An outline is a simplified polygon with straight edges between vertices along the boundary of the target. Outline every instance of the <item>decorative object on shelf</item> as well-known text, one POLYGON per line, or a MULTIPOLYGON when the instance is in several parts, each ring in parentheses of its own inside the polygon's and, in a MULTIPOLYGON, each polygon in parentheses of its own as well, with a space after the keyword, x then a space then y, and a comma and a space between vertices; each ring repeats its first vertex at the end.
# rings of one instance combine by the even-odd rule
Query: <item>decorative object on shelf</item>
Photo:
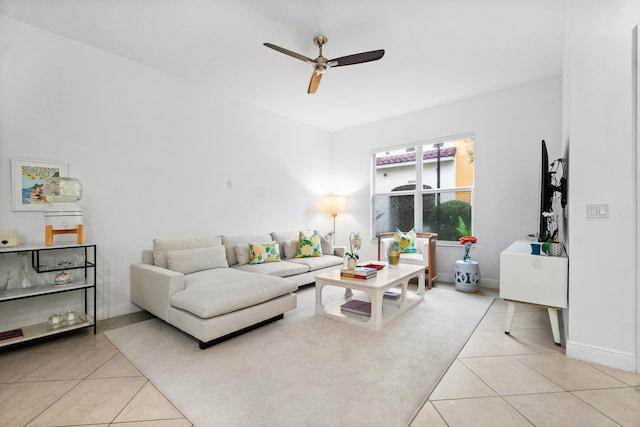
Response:
POLYGON ((84 233, 82 211, 80 207, 75 203, 82 199, 82 184, 78 179, 70 177, 58 177, 60 176, 47 179, 44 185, 44 192, 46 199, 50 204, 45 211, 45 245, 49 246, 53 245, 53 236, 59 234, 77 234, 77 244, 82 244, 84 239, 84 233))
POLYGON ((359 233, 351 232, 349 241, 350 245, 350 252, 346 253, 347 264, 347 268, 352 270, 356 268, 359 257, 358 253, 356 251, 360 249, 362 244, 362 241, 360 237, 359 233))
POLYGON ((48 330, 53 330, 65 327, 73 326, 87 321, 87 318, 85 314, 82 314, 74 310, 71 310, 65 313, 55 313, 49 316, 47 323, 48 325, 48 330))
POLYGON ((0 272, 0 294, 3 294, 7 289, 9 280, 14 278, 12 273, 10 272, 0 272))
POLYGON ((27 257, 31 257, 31 252, 17 252, 20 262, 20 268, 17 275, 17 286, 22 288, 26 288, 31 287, 32 283, 31 279, 30 268, 27 257))
POLYGON ((470 250, 473 244, 477 243, 477 238, 473 236, 464 236, 459 239, 460 244, 464 245, 464 252, 463 261, 465 262, 469 262, 471 261, 470 254, 470 250))
POLYGON ((558 242, 552 242, 550 243, 549 254, 552 256, 560 256, 562 255, 563 247, 562 243, 558 242))
POLYGON ((387 250, 388 261, 390 269, 391 268, 397 268, 402 250, 398 245, 394 244, 390 246, 389 246, 387 250))
POLYGON ((65 315, 66 319, 68 323, 72 323, 78 320, 79 318, 79 314, 78 312, 74 310, 69 310, 65 315))
POLYGON ((63 270, 63 272, 56 274, 54 278, 53 283, 55 285, 65 285, 71 283, 72 277, 72 273, 70 272, 64 272, 63 270))
POLYGON ((80 267, 85 265, 86 257, 85 255, 81 254, 75 254, 73 255, 72 256, 72 260, 73 266, 80 267))
POLYGON ((531 243, 531 254, 534 255, 540 255, 541 251, 541 244, 539 243, 531 243))
POLYGON ((0 247, 14 247, 18 245, 18 230, 0 230, 0 247))
POLYGON ((554 256, 558 257, 562 255, 563 249, 563 244, 559 242, 545 242, 541 244, 543 253, 549 256, 554 256))
POLYGON ((542 244, 542 251, 546 254, 552 256, 562 256, 563 245, 558 239, 559 232, 557 215, 552 211, 547 212, 543 212, 542 215, 546 221, 546 229, 547 241, 542 244))
POLYGON ((339 212, 343 212, 345 210, 346 200, 345 196, 327 195, 322 198, 321 203, 321 209, 326 212, 330 213, 333 219, 333 232, 335 237, 335 231, 336 229, 335 224, 336 218, 339 212))
POLYGON ((53 313, 55 314, 50 315, 48 319, 48 324, 52 327, 56 327, 60 325, 63 321, 64 320, 64 316, 62 314, 58 313, 53 313))
POLYGON ((48 162, 20 159, 12 159, 11 164, 13 211, 43 211, 49 204, 45 197, 44 190, 44 185, 46 180, 52 177, 61 177, 67 175, 68 165, 64 163, 54 162, 48 162))
POLYGON ((21 328, 0 332, 0 341, 2 341, 14 338, 18 338, 23 336, 23 332, 21 328))

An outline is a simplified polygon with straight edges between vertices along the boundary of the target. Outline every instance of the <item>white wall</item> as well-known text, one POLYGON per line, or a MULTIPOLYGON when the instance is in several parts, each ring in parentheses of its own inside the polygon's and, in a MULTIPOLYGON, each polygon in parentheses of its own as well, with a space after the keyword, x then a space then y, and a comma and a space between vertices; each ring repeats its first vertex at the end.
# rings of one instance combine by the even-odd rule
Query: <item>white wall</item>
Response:
MULTIPOLYGON (((479 241, 472 251, 472 259, 479 261, 483 286, 498 287, 499 273, 499 253, 516 239, 526 239, 528 234, 537 232, 540 141, 544 138, 548 145, 550 159, 560 158, 561 146, 562 79, 558 76, 517 87, 337 132, 332 133, 334 185, 347 195, 347 211, 337 218, 338 238, 343 237, 346 243, 348 231, 358 231, 363 236, 369 236, 369 221, 370 209, 369 179, 371 175, 370 153, 375 149, 475 131, 475 168, 474 233, 479 241)), ((461 245, 438 247, 436 270, 441 279, 453 282, 453 268, 455 260, 460 259, 463 253, 461 245)), ((363 251, 364 257, 377 257, 377 245, 372 241, 363 251)))
POLYGON ((632 29, 640 23, 640 2, 633 0, 600 1, 596 0, 569 0, 568 16, 566 84, 569 101, 564 133, 568 139, 569 155, 570 256, 569 313, 569 339, 566 353, 571 356, 632 371, 636 371, 636 271, 638 264, 635 236, 635 176, 634 139, 632 134, 632 29), (586 219, 586 204, 604 201, 610 205, 609 219, 586 219))
MULTIPOLYGON (((42 212, 13 212, 11 208, 10 158, 20 158, 68 162, 70 175, 83 181, 85 198, 78 203, 83 209, 87 241, 99 245, 99 317, 110 317, 135 310, 129 299, 129 264, 139 261, 142 249, 151 247, 153 238, 191 237, 209 235, 279 231, 314 226, 326 232, 332 228, 330 218, 317 210, 317 196, 330 192, 326 178, 330 159, 329 137, 327 133, 264 111, 216 96, 177 78, 0 15, 0 38, 2 51, 0 79, 0 229, 19 229, 22 242, 44 243, 44 217, 42 212), (227 189, 227 180, 232 180, 232 190, 227 189)), ((31 320, 41 321, 54 307, 42 306, 36 299, 2 304, 0 323, 7 328, 31 320)), ((55 236, 57 242, 72 236, 55 236)))

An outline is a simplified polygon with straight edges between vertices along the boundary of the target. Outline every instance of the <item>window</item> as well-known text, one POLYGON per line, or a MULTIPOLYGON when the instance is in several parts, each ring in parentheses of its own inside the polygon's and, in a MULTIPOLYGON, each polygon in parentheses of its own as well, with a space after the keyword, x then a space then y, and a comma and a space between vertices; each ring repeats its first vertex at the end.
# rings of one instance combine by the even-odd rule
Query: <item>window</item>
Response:
POLYGON ((472 234, 472 214, 474 179, 474 135, 464 135, 398 148, 381 150, 373 153, 372 202, 372 234, 377 237, 378 233, 400 229, 404 232, 414 228, 418 231, 438 232, 438 241, 454 241, 463 236, 472 234))

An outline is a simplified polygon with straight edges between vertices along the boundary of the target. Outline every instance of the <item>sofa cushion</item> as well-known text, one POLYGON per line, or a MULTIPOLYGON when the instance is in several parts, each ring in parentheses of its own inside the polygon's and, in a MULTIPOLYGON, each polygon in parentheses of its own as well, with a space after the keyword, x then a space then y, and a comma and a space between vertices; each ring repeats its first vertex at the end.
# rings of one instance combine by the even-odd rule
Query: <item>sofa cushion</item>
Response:
POLYGON ((236 258, 235 248, 237 245, 244 244, 249 245, 247 244, 251 242, 258 243, 267 243, 273 241, 270 234, 257 234, 253 235, 244 235, 222 236, 222 243, 225 247, 226 251, 226 255, 229 266, 232 266, 238 263, 237 256, 236 258))
POLYGON ((236 265, 233 268, 248 272, 266 274, 279 277, 285 277, 308 272, 309 268, 307 265, 296 263, 289 261, 283 261, 279 262, 258 264, 236 265))
POLYGON ((285 259, 290 259, 295 258, 298 248, 298 240, 296 239, 294 240, 288 240, 284 242, 284 255, 285 259))
POLYGON ((178 250, 167 250, 166 253, 168 268, 170 270, 186 274, 208 269, 223 268, 227 268, 228 264, 226 258, 225 248, 221 245, 217 246, 178 250))
POLYGON ((332 255, 325 255, 321 257, 315 257, 297 258, 286 261, 288 262, 295 263, 301 265, 307 266, 309 269, 309 271, 313 271, 333 266, 341 266, 343 262, 343 258, 332 255))
POLYGON ((335 239, 334 232, 330 232, 323 236, 321 234, 321 241, 322 253, 325 255, 333 255, 334 253, 334 243, 335 239))
MULTIPOLYGON (((280 245, 280 254, 285 256, 285 258, 292 258, 295 254, 290 257, 286 255, 286 242, 296 241, 296 246, 295 250, 297 253, 297 241, 299 237, 301 231, 299 228, 298 230, 290 231, 272 232, 270 233, 272 240, 278 242, 280 245)), ((312 230, 307 229, 303 232, 311 234, 312 230)))
POLYGON ((241 244, 235 246, 235 253, 237 260, 238 265, 249 264, 251 260, 249 245, 250 244, 241 244))
POLYGON ((172 306, 189 312, 201 318, 206 319, 259 304, 297 290, 298 286, 295 282, 278 277, 252 274, 235 269, 215 269, 190 274, 185 277, 185 290, 176 293, 171 296, 170 301, 172 306))
POLYGON ((166 253, 167 250, 179 250, 217 246, 223 244, 219 235, 214 237, 206 237, 187 239, 153 239, 153 246, 154 264, 159 267, 166 268, 168 267, 166 253))
MULTIPOLYGON (((280 244, 283 249, 281 252, 285 259, 295 258, 298 248, 298 240, 297 235, 295 239, 287 240, 280 244)), ((334 243, 334 232, 329 232, 324 236, 320 235, 321 246, 322 250, 322 255, 334 255, 335 248, 334 243)))
POLYGON ((299 233, 298 246, 298 250, 295 258, 313 257, 318 257, 322 256, 322 250, 319 233, 315 232, 310 235, 302 231, 299 233))
POLYGON ((417 237, 416 233, 415 228, 404 234, 398 227, 394 233, 394 243, 401 248, 402 253, 416 253, 417 250, 415 245, 415 241, 417 237))
POLYGON ((262 244, 254 243, 249 243, 248 246, 249 246, 251 259, 250 264, 260 264, 270 262, 279 262, 280 260, 279 244, 276 242, 269 243, 262 244))

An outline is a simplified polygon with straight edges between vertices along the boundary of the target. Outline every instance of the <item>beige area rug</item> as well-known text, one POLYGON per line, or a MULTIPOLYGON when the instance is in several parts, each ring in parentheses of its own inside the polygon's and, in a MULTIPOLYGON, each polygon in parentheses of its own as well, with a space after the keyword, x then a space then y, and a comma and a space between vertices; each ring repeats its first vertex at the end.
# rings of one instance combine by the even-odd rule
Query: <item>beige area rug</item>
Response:
MULTIPOLYGON (((314 315, 315 291, 311 286, 298 291, 298 308, 285 314, 284 319, 205 350, 200 350, 196 341, 158 319, 154 319, 106 332, 106 336, 197 426, 278 426, 385 426, 406 426, 424 402, 488 309, 494 298, 458 292, 451 286, 439 285, 426 292, 425 300, 378 332, 314 315)), ((342 289, 325 287, 325 295, 342 296, 342 289)))

